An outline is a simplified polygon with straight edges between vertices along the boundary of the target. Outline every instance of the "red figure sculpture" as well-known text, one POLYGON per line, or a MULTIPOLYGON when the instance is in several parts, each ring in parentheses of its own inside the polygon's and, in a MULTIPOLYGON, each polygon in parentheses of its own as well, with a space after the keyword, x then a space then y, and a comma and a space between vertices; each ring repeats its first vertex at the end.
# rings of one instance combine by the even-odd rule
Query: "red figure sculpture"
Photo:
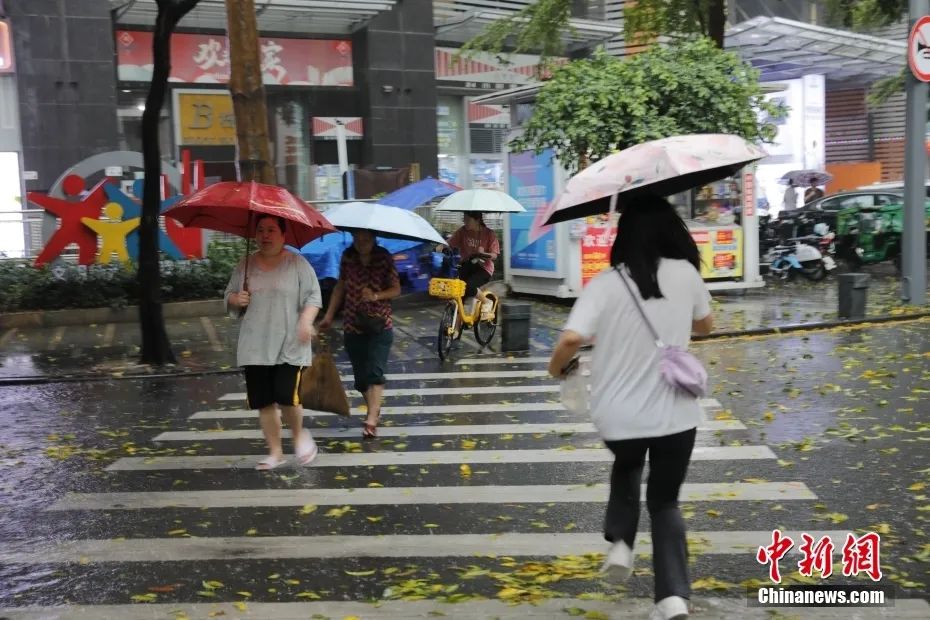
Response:
MULTIPOLYGON (((93 263, 97 254, 98 246, 97 234, 81 222, 82 217, 99 219, 102 207, 108 200, 103 186, 109 181, 105 179, 93 188, 85 197, 78 201, 69 201, 30 191, 27 195, 29 200, 60 219, 59 227, 49 239, 44 248, 35 261, 35 266, 41 266, 60 255, 69 244, 74 243, 79 247, 79 264, 88 265, 93 263)), ((64 179, 62 186, 67 196, 78 196, 86 185, 85 180, 76 175, 70 175, 64 179)))

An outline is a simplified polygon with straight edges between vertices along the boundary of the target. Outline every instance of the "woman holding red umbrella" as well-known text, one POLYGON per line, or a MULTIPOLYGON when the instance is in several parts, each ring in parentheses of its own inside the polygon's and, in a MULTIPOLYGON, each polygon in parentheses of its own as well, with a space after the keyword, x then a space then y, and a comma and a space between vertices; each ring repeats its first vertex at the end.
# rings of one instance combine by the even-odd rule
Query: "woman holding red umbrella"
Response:
POLYGON ((256 240, 259 248, 257 252, 243 259, 233 272, 225 292, 227 307, 242 319, 237 350, 237 363, 244 368, 248 406, 259 410, 260 424, 269 449, 269 455, 257 464, 256 469, 271 470, 285 463, 281 440, 281 424, 278 407, 292 433, 295 455, 301 465, 309 465, 319 453, 311 434, 302 425, 302 410, 299 398, 299 385, 302 368, 311 364, 311 340, 315 333, 313 323, 322 304, 320 287, 313 269, 303 257, 284 249, 288 223, 284 218, 265 215, 256 220, 256 240))

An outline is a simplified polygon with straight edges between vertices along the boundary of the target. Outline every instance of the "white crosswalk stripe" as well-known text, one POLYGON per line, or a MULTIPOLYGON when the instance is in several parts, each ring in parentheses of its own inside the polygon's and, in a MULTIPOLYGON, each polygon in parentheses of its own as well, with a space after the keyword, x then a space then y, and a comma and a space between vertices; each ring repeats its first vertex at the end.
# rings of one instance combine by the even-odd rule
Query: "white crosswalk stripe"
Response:
MULTIPOLYGON (((410 437, 448 435, 459 436, 509 435, 556 435, 589 434, 598 432, 592 423, 549 423, 537 424, 528 422, 523 424, 465 425, 382 426, 378 431, 379 437, 410 437)), ((156 436, 152 441, 161 442, 179 441, 192 442, 230 440, 258 440, 263 438, 262 431, 255 429, 220 430, 212 429, 200 431, 167 431, 156 436)), ((312 435, 316 438, 357 438, 358 430, 356 424, 343 427, 321 428, 312 428, 312 435)), ((733 427, 727 426, 710 425, 700 427, 700 431, 715 430, 733 427)), ((290 437, 291 433, 289 429, 282 429, 282 437, 290 437)))
MULTIPOLYGON (((404 451, 369 453, 339 453, 321 454, 313 463, 313 467, 350 467, 374 465, 412 465, 468 463, 475 464, 613 462, 613 457, 607 449, 572 449, 467 450, 461 451, 404 451)), ((262 456, 254 454, 235 455, 124 457, 107 467, 107 471, 146 471, 198 469, 231 469, 253 467, 262 456)), ((775 454, 766 446, 737 446, 703 447, 694 447, 691 461, 729 461, 775 459, 775 454)))
MULTIPOLYGON (((173 507, 197 508, 270 507, 317 505, 376 505, 488 503, 494 504, 606 502, 608 487, 604 484, 587 485, 479 486, 461 487, 394 487, 333 489, 286 489, 181 491, 161 492, 69 493, 48 509, 53 511, 70 510, 96 510, 147 509, 173 507)), ((755 501, 777 498, 781 501, 817 499, 815 495, 801 482, 760 482, 756 483, 684 483, 681 493, 681 501, 755 501)), ((645 484, 641 490, 645 498, 645 484)))

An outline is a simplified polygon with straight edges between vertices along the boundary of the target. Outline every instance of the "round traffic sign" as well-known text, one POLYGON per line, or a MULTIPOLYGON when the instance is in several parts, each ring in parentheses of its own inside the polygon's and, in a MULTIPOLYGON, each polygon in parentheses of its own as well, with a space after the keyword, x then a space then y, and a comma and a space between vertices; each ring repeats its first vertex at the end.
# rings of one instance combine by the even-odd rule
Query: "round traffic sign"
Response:
POLYGON ((915 22, 908 39, 908 63, 912 71, 916 78, 924 82, 930 82, 930 16, 923 16, 915 22))

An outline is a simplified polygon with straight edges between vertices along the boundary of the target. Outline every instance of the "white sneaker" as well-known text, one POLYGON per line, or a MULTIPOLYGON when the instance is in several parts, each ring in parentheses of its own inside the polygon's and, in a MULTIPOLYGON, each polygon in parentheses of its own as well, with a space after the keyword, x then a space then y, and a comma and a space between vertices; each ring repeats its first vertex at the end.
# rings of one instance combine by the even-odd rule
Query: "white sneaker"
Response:
POLYGON ((674 596, 670 596, 659 601, 653 609, 651 614, 648 620, 686 620, 689 616, 689 612, 688 601, 682 597, 674 596))
POLYGON ((633 557, 632 549, 622 540, 613 544, 607 554, 605 562, 601 570, 605 575, 605 579, 615 583, 620 583, 625 581, 632 575, 633 557))

